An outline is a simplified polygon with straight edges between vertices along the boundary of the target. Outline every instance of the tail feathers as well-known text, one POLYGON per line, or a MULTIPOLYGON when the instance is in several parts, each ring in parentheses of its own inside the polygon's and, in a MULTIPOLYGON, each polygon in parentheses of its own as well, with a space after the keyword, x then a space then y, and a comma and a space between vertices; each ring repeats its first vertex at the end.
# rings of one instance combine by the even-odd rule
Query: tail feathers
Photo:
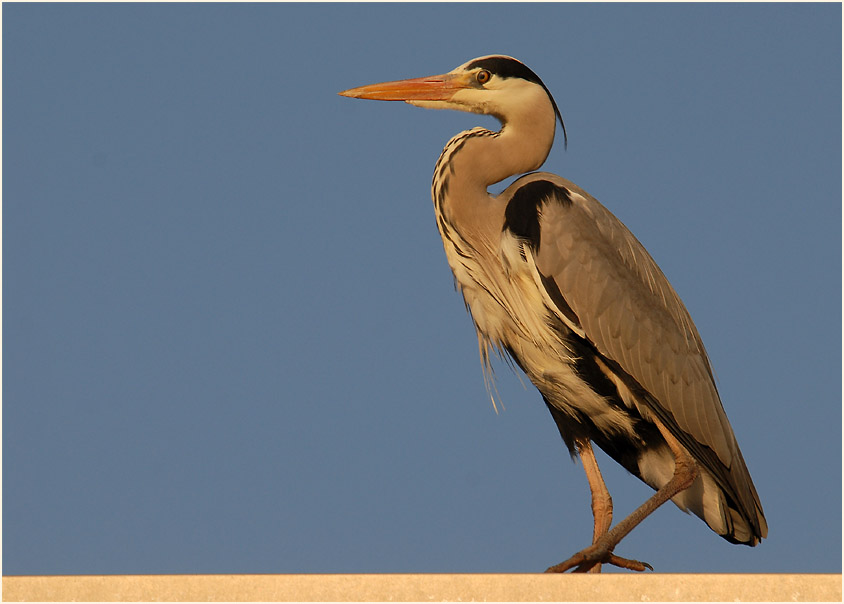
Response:
MULTIPOLYGON (((702 519, 713 531, 732 543, 756 546, 767 534, 767 524, 760 510, 756 510, 760 530, 757 531, 749 520, 728 498, 709 472, 700 466, 700 473, 692 486, 673 497, 672 501, 683 511, 690 512, 702 519)), ((639 472, 642 480, 655 489, 659 489, 672 478, 674 470, 674 459, 668 447, 658 447, 645 450, 638 459, 639 472)))

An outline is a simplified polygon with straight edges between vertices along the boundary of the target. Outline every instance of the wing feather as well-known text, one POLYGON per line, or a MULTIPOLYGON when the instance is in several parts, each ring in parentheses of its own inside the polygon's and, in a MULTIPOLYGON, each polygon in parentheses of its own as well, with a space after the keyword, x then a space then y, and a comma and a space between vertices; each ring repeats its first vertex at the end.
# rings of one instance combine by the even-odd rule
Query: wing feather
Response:
POLYGON ((543 204, 540 216, 540 244, 534 255, 537 270, 545 280, 551 279, 579 320, 586 337, 602 355, 615 363, 651 395, 636 403, 646 406, 645 412, 655 413, 671 431, 713 475, 755 525, 765 527, 759 501, 718 394, 708 357, 699 334, 686 308, 662 272, 642 245, 623 224, 596 200, 571 182, 553 175, 542 173, 524 178, 543 178, 566 190, 569 198, 564 202, 543 204))

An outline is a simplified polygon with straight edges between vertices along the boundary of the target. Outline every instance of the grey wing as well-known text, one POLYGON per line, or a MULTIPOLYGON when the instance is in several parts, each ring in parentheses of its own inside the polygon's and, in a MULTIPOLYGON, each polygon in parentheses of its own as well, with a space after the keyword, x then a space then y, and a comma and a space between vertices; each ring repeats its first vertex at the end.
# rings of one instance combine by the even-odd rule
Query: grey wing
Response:
POLYGON ((614 363, 645 390, 648 395, 637 398, 637 405, 646 406, 645 413, 654 413, 708 470, 736 502, 761 536, 767 534, 758 497, 717 392, 709 360, 698 332, 686 308, 650 255, 626 227, 600 203, 570 181, 543 173, 543 177, 566 190, 569 198, 561 203, 546 203, 541 206, 539 220, 540 244, 535 253, 536 266, 546 283, 553 282, 574 314, 585 336, 601 354, 614 363))

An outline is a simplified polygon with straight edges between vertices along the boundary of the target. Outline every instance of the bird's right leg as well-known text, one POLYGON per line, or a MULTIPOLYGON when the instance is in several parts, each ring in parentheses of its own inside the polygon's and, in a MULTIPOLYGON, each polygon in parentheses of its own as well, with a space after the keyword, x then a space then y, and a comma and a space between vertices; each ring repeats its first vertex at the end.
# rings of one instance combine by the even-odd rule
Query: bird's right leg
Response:
MULTIPOLYGON (((590 440, 586 439, 578 440, 576 444, 590 488, 592 501, 592 509, 594 520, 593 545, 608 532, 611 525, 613 512, 612 499, 603 479, 590 440)), ((600 573, 602 564, 598 563, 588 571, 592 573, 600 573)))

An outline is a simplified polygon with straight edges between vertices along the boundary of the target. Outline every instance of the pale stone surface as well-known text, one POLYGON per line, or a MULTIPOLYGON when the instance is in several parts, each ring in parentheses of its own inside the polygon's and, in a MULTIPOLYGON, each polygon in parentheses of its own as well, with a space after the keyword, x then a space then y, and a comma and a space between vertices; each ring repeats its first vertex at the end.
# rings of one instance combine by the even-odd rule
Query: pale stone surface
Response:
POLYGON ((6 576, 2 578, 3 601, 620 601, 842 601, 842 576, 838 574, 647 574, 563 575, 521 574, 389 574, 321 575, 140 575, 72 576, 6 576))

